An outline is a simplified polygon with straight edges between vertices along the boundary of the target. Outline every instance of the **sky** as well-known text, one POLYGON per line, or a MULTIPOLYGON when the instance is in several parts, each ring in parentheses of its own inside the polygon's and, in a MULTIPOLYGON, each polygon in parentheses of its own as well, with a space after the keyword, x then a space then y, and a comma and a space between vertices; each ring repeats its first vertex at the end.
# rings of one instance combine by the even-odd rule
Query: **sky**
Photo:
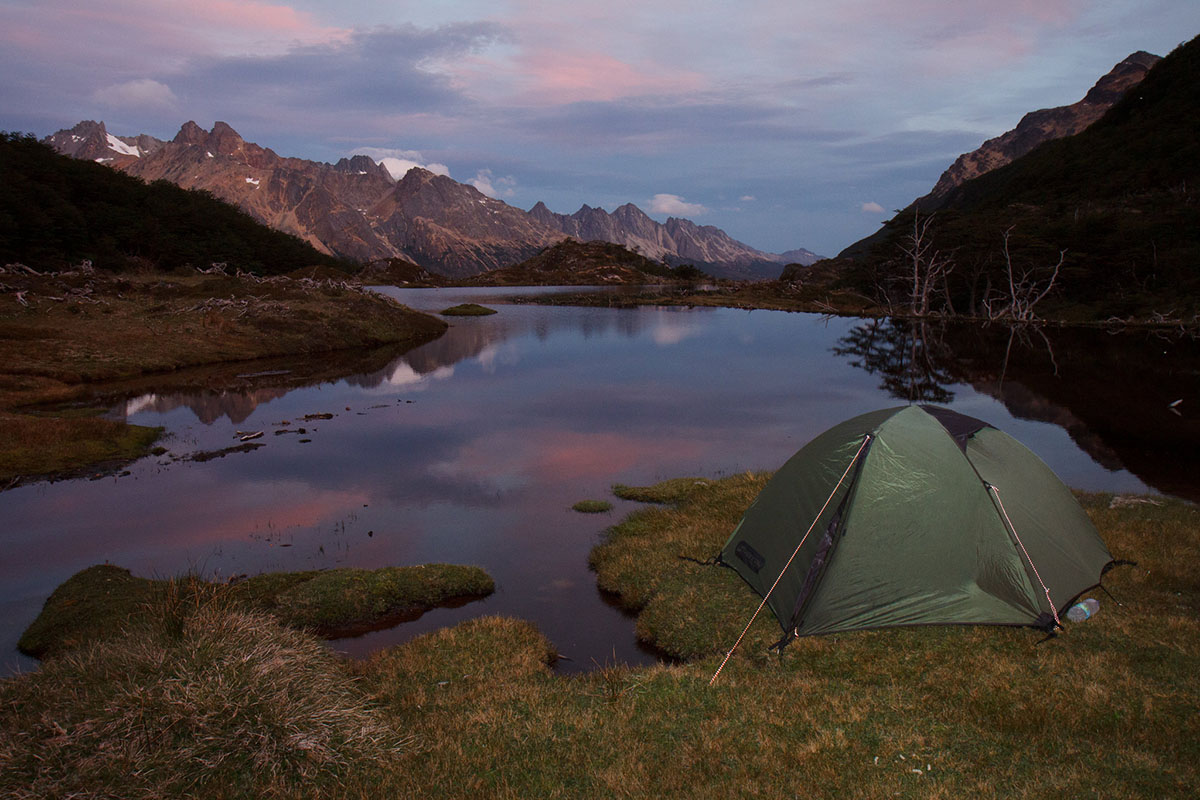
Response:
POLYGON ((721 228, 737 239, 772 253, 800 247, 833 256, 929 189, 958 155, 1015 126, 1024 112, 1076 102, 1114 64, 1138 49, 1162 55, 1200 32, 1199 0, 690 0, 616 0, 582 4, 544 0, 290 0, 0 0, 0 129, 46 135, 86 119, 102 120, 118 136, 146 133, 169 140, 188 119, 208 129, 219 120, 281 155, 329 161, 360 152, 398 167, 424 165, 526 210, 541 199, 555 212, 572 213, 584 203, 609 210, 631 201, 660 222, 673 215, 721 228))

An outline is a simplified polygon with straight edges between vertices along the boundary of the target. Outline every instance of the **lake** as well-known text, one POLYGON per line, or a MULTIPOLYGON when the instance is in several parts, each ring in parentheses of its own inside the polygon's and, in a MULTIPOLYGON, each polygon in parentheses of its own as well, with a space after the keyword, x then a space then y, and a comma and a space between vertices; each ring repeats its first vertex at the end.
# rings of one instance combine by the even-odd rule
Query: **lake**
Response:
POLYGON ((355 656, 479 614, 500 614, 532 619, 564 657, 558 668, 568 672, 613 662, 646 663, 656 657, 637 646, 633 622, 597 590, 586 556, 606 528, 638 506, 609 496, 612 483, 637 485, 685 475, 712 477, 778 467, 810 438, 847 417, 913 400, 941 404, 983 419, 1026 443, 1073 488, 1119 492, 1157 491, 1200 500, 1200 346, 1187 336, 939 327, 757 310, 662 308, 578 308, 502 302, 529 289, 383 290, 415 308, 436 311, 464 301, 492 304, 500 314, 458 319, 441 339, 381 363, 328 363, 305 385, 292 369, 261 369, 212 381, 219 389, 145 391, 111 403, 110 415, 168 429, 165 456, 144 459, 119 476, 26 485, 0 494, 0 668, 5 675, 38 663, 18 655, 14 644, 56 585, 89 564, 113 563, 146 577, 170 577, 192 570, 215 580, 262 571, 451 562, 482 565, 496 579, 497 592, 483 601, 432 611, 413 622, 333 644, 355 656), (191 457, 239 445, 238 433, 261 431, 257 449, 202 460, 191 457), (573 512, 572 503, 592 498, 613 500, 614 511, 599 516, 573 512))

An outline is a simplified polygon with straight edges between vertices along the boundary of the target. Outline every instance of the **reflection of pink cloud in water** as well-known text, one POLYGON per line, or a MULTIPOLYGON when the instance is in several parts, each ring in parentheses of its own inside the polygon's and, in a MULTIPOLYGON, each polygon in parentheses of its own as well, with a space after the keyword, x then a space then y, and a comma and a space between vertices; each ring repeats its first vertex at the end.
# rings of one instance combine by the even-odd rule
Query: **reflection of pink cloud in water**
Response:
POLYGON ((174 508, 177 518, 170 521, 173 542, 190 541, 205 545, 222 541, 239 540, 251 535, 273 535, 296 529, 314 528, 323 524, 333 524, 367 502, 368 495, 360 492, 315 490, 310 485, 297 483, 282 487, 278 484, 271 484, 269 493, 258 490, 252 485, 231 501, 225 492, 218 498, 202 495, 193 495, 174 508), (213 514, 213 507, 218 506, 219 510, 213 514))
POLYGON ((661 463, 664 453, 671 453, 678 459, 695 460, 706 451, 703 443, 677 433, 656 437, 604 432, 591 433, 546 429, 500 433, 475 439, 460 449, 452 461, 443 461, 433 467, 435 474, 471 479, 504 490, 527 484, 531 480, 560 483, 566 480, 607 480, 618 474, 647 463, 661 463))
MULTIPOLYGON (((80 495, 66 495, 51 509, 57 518, 90 520, 94 531, 97 518, 107 521, 92 537, 74 537, 73 548, 109 554, 115 541, 128 550, 153 550, 164 544, 173 550, 186 549, 207 550, 224 542, 241 541, 253 536, 272 537, 292 531, 336 524, 368 502, 368 495, 358 491, 320 490, 301 482, 279 483, 214 484, 199 481, 183 490, 164 496, 144 499, 135 512, 124 503, 119 508, 87 501, 80 495)), ((122 503, 119 494, 111 503, 122 503)))

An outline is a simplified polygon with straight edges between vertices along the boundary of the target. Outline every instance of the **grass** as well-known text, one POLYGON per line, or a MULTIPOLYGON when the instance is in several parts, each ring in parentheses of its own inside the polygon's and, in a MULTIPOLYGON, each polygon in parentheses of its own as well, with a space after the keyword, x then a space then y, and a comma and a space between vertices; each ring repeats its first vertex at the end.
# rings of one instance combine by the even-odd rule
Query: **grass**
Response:
POLYGON ((602 500, 587 499, 576 502, 572 507, 574 511, 582 513, 605 513, 612 510, 613 506, 610 502, 602 500))
POLYGON ((123 464, 148 452, 163 432, 162 428, 133 425, 97 417, 59 417, 44 415, 18 414, 0 411, 0 441, 5 443, 0 449, 0 487, 29 475, 62 474, 88 467, 103 470, 108 464, 123 464))
MULTIPOLYGON (((1115 556, 1139 562, 1110 572, 1104 582, 1124 606, 1101 594, 1099 615, 1045 644, 1028 628, 950 627, 895 629, 801 639, 777 655, 764 649, 780 632, 773 619, 760 619, 712 688, 708 679, 759 600, 731 570, 681 560, 680 555, 703 559, 713 554, 768 476, 748 473, 699 486, 693 479, 645 488, 636 494, 676 500, 640 510, 612 529, 593 555, 599 582, 639 612, 639 633, 656 645, 686 656, 684 662, 643 668, 603 665, 588 673, 558 677, 549 668, 555 648, 527 622, 489 616, 422 636, 361 663, 324 665, 341 680, 352 675, 360 702, 405 745, 376 762, 362 761, 348 745, 337 794, 442 798, 495 797, 765 797, 912 798, 1189 797, 1200 795, 1200 694, 1194 678, 1200 643, 1200 510, 1183 502, 1115 504, 1105 495, 1084 495, 1083 502, 1115 556)), ((91 754, 59 759, 53 720, 69 730, 142 705, 125 695, 87 714, 70 715, 88 685, 115 670, 96 662, 67 682, 35 684, 41 672, 0 683, 0 793, 17 794, 32 779, 102 792, 106 784, 71 777, 90 774, 91 754), (43 758, 36 776, 28 765, 43 758)), ((226 795, 254 795, 231 781, 226 795)))
POLYGON ((386 345, 411 347, 439 336, 446 324, 376 294, 355 289, 337 281, 277 277, 265 279, 219 275, 107 274, 76 271, 38 275, 10 271, 0 275, 0 438, 0 488, 34 477, 69 472, 100 462, 125 461, 146 453, 159 433, 156 429, 128 429, 121 423, 72 414, 31 413, 31 408, 86 403, 101 385, 153 375, 175 374, 192 367, 283 356, 306 356, 386 345))
POLYGON ((680 502, 693 493, 704 489, 710 486, 711 482, 705 479, 685 477, 667 480, 651 486, 644 486, 634 487, 621 484, 614 485, 611 490, 614 495, 622 499, 646 503, 667 504, 680 502))
POLYGON ((54 590, 43 609, 18 642, 20 651, 39 658, 53 657, 92 642, 113 637, 133 625, 139 625, 172 597, 176 603, 218 597, 228 604, 248 611, 269 613, 283 624, 329 638, 337 638, 384 625, 398 616, 417 614, 456 599, 485 596, 494 592, 494 582, 482 568, 443 564, 367 569, 350 568, 286 573, 264 573, 233 584, 215 584, 194 578, 157 580, 135 577, 128 570, 110 565, 97 565, 78 572, 54 590))
POLYGON ((443 310, 439 313, 444 316, 485 316, 499 313, 495 310, 475 303, 464 303, 443 310))

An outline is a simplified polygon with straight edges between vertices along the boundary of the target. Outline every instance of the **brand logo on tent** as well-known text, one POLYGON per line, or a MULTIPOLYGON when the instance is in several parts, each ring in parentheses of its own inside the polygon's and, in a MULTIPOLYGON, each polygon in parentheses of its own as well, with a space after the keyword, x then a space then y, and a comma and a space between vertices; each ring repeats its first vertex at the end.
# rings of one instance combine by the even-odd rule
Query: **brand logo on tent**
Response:
POLYGON ((765 563, 765 558, 750 545, 746 541, 738 542, 735 552, 736 557, 749 567, 754 573, 758 573, 765 563))

